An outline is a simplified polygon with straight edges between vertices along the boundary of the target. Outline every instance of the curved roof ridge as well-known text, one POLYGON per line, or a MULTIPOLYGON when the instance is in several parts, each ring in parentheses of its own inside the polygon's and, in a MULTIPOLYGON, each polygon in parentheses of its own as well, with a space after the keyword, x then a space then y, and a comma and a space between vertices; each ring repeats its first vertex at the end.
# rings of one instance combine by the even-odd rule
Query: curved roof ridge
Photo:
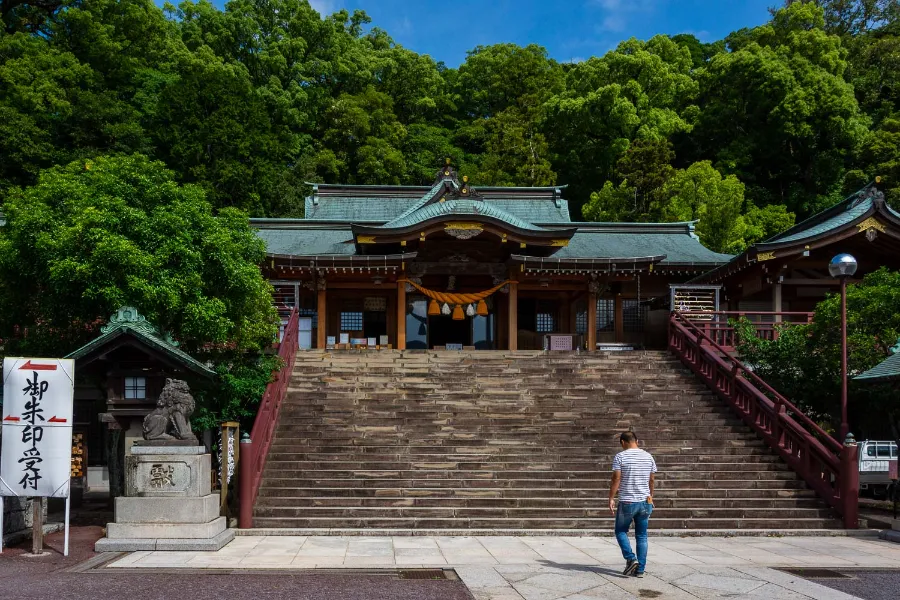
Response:
POLYGON ((394 222, 401 222, 408 217, 418 211, 428 206, 439 191, 445 187, 445 181, 456 187, 454 180, 449 179, 442 179, 434 184, 423 196, 419 201, 398 216, 384 224, 383 227, 395 227, 394 222))
POLYGON ((511 214, 503 209, 486 202, 469 198, 454 198, 443 202, 431 203, 406 212, 405 214, 385 224, 380 228, 389 229, 408 227, 436 217, 458 215, 465 217, 474 214, 483 215, 499 220, 519 229, 537 231, 546 231, 544 227, 537 226, 511 214))

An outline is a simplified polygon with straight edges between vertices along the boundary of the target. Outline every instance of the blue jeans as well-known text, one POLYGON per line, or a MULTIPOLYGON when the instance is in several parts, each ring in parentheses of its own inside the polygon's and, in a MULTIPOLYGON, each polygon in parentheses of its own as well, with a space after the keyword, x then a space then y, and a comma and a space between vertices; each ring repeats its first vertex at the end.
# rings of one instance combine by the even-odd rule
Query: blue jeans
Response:
POLYGON ((615 534, 624 558, 628 561, 637 560, 639 564, 638 571, 642 573, 645 569, 648 549, 648 530, 649 518, 653 510, 653 506, 646 502, 639 502, 629 503, 619 502, 615 522, 615 534), (636 550, 637 557, 633 551, 627 534, 633 520, 635 527, 636 550))

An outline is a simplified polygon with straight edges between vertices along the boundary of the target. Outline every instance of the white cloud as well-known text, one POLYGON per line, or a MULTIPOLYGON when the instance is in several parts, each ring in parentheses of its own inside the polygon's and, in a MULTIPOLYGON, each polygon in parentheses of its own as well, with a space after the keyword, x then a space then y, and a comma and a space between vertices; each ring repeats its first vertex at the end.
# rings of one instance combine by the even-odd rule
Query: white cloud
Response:
POLYGON ((604 18, 601 24, 597 29, 602 32, 606 31, 615 32, 619 32, 624 30, 627 23, 623 15, 611 15, 604 18))
POLYGON ((323 17, 329 16, 336 11, 336 0, 309 0, 311 7, 317 11, 323 17))
POLYGON ((620 32, 626 29, 633 17, 654 12, 658 4, 667 0, 590 0, 588 5, 597 7, 603 15, 595 29, 599 32, 620 32))

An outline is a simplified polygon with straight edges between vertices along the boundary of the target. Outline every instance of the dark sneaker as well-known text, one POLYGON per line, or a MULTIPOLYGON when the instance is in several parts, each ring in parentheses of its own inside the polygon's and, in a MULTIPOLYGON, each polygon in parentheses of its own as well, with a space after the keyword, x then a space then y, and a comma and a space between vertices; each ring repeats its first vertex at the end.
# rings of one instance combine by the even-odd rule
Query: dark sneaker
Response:
POLYGON ((638 561, 628 560, 625 568, 622 575, 629 576, 634 575, 638 569, 639 565, 638 561))
POLYGON ((634 576, 638 578, 644 578, 644 572, 642 571, 635 571, 634 576))

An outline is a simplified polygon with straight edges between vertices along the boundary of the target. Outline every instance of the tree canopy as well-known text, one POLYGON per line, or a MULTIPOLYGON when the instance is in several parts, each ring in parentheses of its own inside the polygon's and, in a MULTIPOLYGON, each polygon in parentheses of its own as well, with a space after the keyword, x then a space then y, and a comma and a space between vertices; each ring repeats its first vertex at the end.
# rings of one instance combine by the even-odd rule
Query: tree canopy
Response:
POLYGON ((717 250, 737 251, 773 230, 816 212, 879 175, 890 203, 900 203, 900 10, 894 0, 786 0, 763 26, 737 31, 716 42, 703 43, 691 34, 625 40, 608 53, 573 64, 559 64, 541 46, 504 43, 473 48, 455 69, 399 45, 362 11, 319 15, 306 0, 231 0, 220 10, 207 0, 187 0, 161 9, 151 0, 3 0, 0 62, 0 197, 37 183, 44 169, 114 153, 140 153, 164 163, 178 183, 198 185, 216 211, 233 206, 256 216, 301 216, 308 183, 428 184, 435 166, 449 156, 474 182, 486 185, 568 185, 566 194, 575 218, 648 221, 700 218, 701 240, 717 250), (704 199, 686 197, 689 180, 704 199))
POLYGON ((4 317, 0 322, 5 351, 67 353, 97 334, 95 325, 123 306, 138 306, 145 317, 165 331, 173 333, 187 351, 210 353, 224 350, 259 351, 269 346, 274 338, 276 322, 269 285, 263 278, 259 266, 266 256, 263 244, 250 228, 247 216, 234 208, 221 208, 215 216, 201 186, 179 183, 165 165, 137 154, 81 160, 43 171, 34 186, 9 190, 5 204, 7 224, 0 229, 0 301, 4 317))

